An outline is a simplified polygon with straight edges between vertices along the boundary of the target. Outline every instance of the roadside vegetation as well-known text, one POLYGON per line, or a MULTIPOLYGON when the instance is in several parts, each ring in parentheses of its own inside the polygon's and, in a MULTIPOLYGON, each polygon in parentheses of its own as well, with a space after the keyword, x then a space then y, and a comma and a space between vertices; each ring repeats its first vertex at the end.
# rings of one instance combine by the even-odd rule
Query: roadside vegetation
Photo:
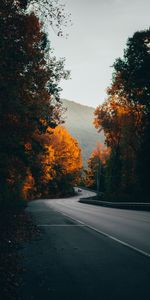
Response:
POLYGON ((81 153, 77 142, 63 127, 63 105, 60 99, 60 80, 69 78, 69 71, 64 69, 65 62, 64 58, 57 60, 53 53, 53 50, 46 31, 48 23, 58 36, 62 36, 65 28, 70 21, 70 16, 65 13, 64 6, 57 1, 45 0, 1 0, 0 3, 0 236, 0 247, 1 299, 18 299, 17 291, 20 284, 19 276, 23 271, 20 267, 20 259, 17 254, 18 244, 34 237, 38 232, 33 223, 30 217, 24 210, 27 200, 35 199, 45 197, 56 197, 73 194, 73 187, 79 176, 82 165, 81 153))
POLYGON ((80 152, 78 144, 62 127, 54 128, 63 123, 63 110, 59 95, 61 90, 59 86, 60 80, 68 78, 69 72, 64 69, 64 59, 57 60, 53 53, 50 42, 46 33, 46 25, 48 21, 58 35, 63 34, 61 29, 69 20, 62 7, 58 5, 58 1, 26 1, 2 0, 0 6, 1 10, 0 43, 0 64, 1 82, 0 97, 1 101, 0 112, 0 134, 1 138, 0 149, 0 168, 1 172, 0 183, 0 206, 12 206, 21 200, 28 199, 33 199, 50 195, 61 195, 61 191, 68 194, 68 185, 70 192, 73 192, 73 185, 77 176, 82 166, 80 152), (72 167, 69 161, 73 156, 73 152, 75 158, 72 167), (62 190, 62 184, 58 184, 62 179, 64 186, 62 190), (65 152, 60 148, 66 148, 65 152))
POLYGON ((103 161, 102 155, 97 155, 93 153, 88 162, 88 168, 85 173, 85 184, 93 188, 93 187, 105 193, 105 199, 108 201, 124 201, 149 202, 149 193, 150 145, 150 68, 150 29, 144 31, 136 32, 133 37, 128 39, 127 45, 123 57, 116 60, 113 66, 112 84, 107 91, 108 96, 102 105, 98 106, 95 112, 94 124, 98 131, 104 130, 105 139, 105 143, 108 150, 109 154, 105 163, 103 161), (101 175, 99 177, 99 182, 97 182, 97 175, 100 171, 101 175))
POLYGON ((47 34, 47 23, 51 26, 58 36, 63 36, 63 29, 70 21, 70 16, 65 13, 64 7, 56 0, 0 0, 0 7, 0 203, 1 253, 1 269, 3 290, 2 299, 18 299, 12 292, 18 285, 17 276, 19 269, 16 251, 19 241, 30 238, 38 232, 29 216, 23 210, 28 200, 53 197, 53 198, 69 196, 74 194, 74 186, 80 184, 81 170, 83 175, 82 181, 86 187, 97 189, 99 197, 102 193, 107 201, 136 201, 149 202, 150 134, 150 30, 137 32, 128 40, 123 58, 115 60, 111 87, 108 88, 108 96, 104 103, 95 110, 94 124, 99 132, 103 130, 105 137, 105 148, 98 144, 88 161, 87 170, 82 171, 82 160, 80 147, 78 143, 63 126, 63 104, 60 98, 60 80, 69 78, 69 71, 65 70, 65 60, 55 58, 52 47, 47 34))

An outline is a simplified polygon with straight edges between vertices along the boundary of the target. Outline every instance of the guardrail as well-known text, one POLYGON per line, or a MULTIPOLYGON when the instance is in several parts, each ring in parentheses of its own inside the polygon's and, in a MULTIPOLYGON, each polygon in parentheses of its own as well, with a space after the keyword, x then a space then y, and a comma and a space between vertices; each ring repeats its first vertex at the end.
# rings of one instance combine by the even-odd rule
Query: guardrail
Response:
POLYGON ((79 202, 82 203, 97 205, 105 207, 117 208, 126 209, 130 209, 143 210, 150 211, 150 203, 145 203, 129 202, 111 202, 96 200, 93 199, 93 200, 89 198, 90 199, 86 198, 80 198, 79 202))

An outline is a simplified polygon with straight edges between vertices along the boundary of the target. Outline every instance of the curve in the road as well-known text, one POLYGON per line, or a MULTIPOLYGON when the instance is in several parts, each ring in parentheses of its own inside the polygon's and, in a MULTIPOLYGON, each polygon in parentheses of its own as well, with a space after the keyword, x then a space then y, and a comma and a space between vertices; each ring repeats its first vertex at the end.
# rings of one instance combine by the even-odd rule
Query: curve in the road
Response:
POLYGON ((67 217, 72 219, 81 224, 88 227, 93 230, 94 230, 100 234, 104 235, 121 244, 145 256, 150 257, 150 212, 137 211, 118 209, 95 206, 87 204, 83 204, 78 202, 80 197, 85 197, 92 196, 95 194, 92 192, 82 190, 82 195, 81 193, 75 197, 64 199, 47 200, 43 200, 46 205, 61 213, 67 217))

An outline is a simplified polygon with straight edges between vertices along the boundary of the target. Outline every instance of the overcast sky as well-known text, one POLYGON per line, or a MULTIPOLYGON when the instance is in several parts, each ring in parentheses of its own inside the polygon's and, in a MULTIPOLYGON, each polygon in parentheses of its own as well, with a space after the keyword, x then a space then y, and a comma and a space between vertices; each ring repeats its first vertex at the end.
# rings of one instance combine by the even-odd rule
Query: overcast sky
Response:
POLYGON ((50 30, 50 38, 57 57, 66 57, 66 68, 71 70, 71 77, 72 79, 62 83, 63 92, 61 93, 61 97, 87 105, 95 107, 103 102, 106 96, 106 88, 110 85, 112 73, 112 69, 111 67, 115 59, 123 55, 123 50, 125 47, 127 39, 132 36, 135 31, 139 30, 148 29, 150 26, 150 0, 68 0, 64 0, 66 4, 66 10, 70 12, 72 16, 73 27, 68 28, 69 35, 68 39, 58 37, 50 30))

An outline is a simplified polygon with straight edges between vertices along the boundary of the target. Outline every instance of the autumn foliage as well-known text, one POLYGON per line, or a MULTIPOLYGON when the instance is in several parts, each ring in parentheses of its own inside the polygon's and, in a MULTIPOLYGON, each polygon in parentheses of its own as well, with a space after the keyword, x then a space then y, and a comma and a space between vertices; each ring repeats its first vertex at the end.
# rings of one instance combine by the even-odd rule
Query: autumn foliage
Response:
MULTIPOLYGON (((42 166, 42 173, 40 179, 40 192, 39 197, 47 196, 51 196, 56 197, 73 193, 73 186, 79 182, 81 167, 82 169, 82 164, 81 151, 77 142, 69 133, 64 127, 59 125, 53 129, 49 127, 46 132, 42 137, 43 143, 44 143, 45 151, 40 157, 41 162, 42 166)), ((30 173, 27 176, 23 186, 23 192, 26 199, 30 198, 34 195, 34 191, 37 192, 34 178, 30 171, 30 173)))
MULTIPOLYGON (((63 171, 68 168, 69 172, 66 174, 71 176, 75 169, 74 161, 68 165, 60 157, 61 155, 60 148, 67 147, 68 152, 62 152, 62 155, 66 155, 69 151, 69 141, 67 142, 63 136, 65 147, 54 134, 55 127, 62 122, 62 106, 59 95, 60 90, 59 83, 62 78, 66 79, 69 73, 64 70, 64 59, 58 60, 52 55, 52 51, 43 25, 40 21, 38 15, 38 10, 32 10, 32 6, 27 10, 28 5, 33 1, 27 1, 1 0, 0 7, 0 68, 0 155, 0 168, 1 172, 0 181, 0 203, 6 205, 10 203, 12 204, 22 198, 35 198, 45 193, 45 185, 51 180, 57 177, 59 166, 63 162, 63 171), (57 155, 56 145, 58 142, 59 152, 57 155), (60 161, 57 159, 59 155, 60 161)), ((63 12, 59 13, 62 8, 56 9, 52 2, 49 8, 49 15, 52 23, 59 24, 59 30, 63 19, 63 12)), ((59 134, 64 136, 63 132, 58 126, 59 134)), ((43 2, 37 1, 37 5, 41 6, 43 2)), ((73 146, 75 156, 76 151, 73 146)))
POLYGON ((94 123, 98 131, 103 130, 105 135, 105 144, 111 149, 110 156, 106 166, 105 181, 106 198, 115 201, 148 201, 148 171, 150 167, 149 152, 150 146, 149 137, 150 119, 150 88, 149 84, 150 68, 150 30, 137 32, 128 40, 123 59, 117 59, 114 64, 114 69, 112 83, 108 90, 108 96, 104 103, 95 109, 95 118, 94 123))
POLYGON ((97 142, 97 146, 96 147, 91 154, 91 155, 87 162, 88 166, 86 170, 85 168, 84 175, 84 184, 88 187, 92 188, 97 189, 97 184, 99 185, 101 192, 104 191, 104 174, 107 161, 109 157, 110 151, 108 147, 102 145, 101 143, 97 142))
POLYGON ((65 128, 61 126, 58 126, 54 129, 48 128, 47 133, 49 136, 49 142, 46 146, 46 153, 43 160, 44 166, 44 171, 43 182, 48 183, 48 188, 47 192, 50 194, 54 194, 54 192, 59 195, 71 192, 73 186, 79 182, 80 172, 82 165, 81 151, 78 144, 77 140, 73 138, 65 128))

